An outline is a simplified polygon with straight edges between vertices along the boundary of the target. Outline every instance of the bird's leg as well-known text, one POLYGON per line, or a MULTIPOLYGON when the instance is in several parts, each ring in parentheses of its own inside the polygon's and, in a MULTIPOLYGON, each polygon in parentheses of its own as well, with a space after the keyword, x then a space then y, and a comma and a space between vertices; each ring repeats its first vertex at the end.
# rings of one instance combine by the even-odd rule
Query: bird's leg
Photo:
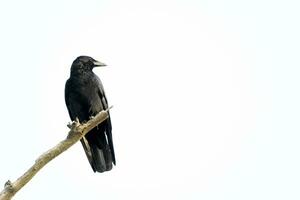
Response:
POLYGON ((73 121, 68 123, 67 126, 67 127, 71 129, 76 126, 80 125, 80 122, 77 116, 76 119, 73 121))
MULTIPOLYGON (((90 120, 94 118, 96 117, 92 115, 89 117, 89 121, 90 120)), ((98 125, 96 126, 97 128, 98 131, 98 125)))

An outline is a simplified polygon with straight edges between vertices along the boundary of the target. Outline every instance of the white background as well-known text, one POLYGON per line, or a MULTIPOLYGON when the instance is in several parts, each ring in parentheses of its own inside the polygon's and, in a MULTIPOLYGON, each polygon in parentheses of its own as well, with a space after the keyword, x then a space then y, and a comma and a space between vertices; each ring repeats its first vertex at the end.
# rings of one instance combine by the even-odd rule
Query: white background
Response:
POLYGON ((72 62, 78 55, 88 55, 105 63, 109 67, 94 70, 102 80, 110 104, 114 106, 111 113, 117 162, 117 166, 110 172, 102 174, 94 174, 79 143, 45 167, 30 183, 17 194, 15 199, 107 199, 150 199, 260 200, 300 199, 299 122, 300 118, 299 65, 300 42, 299 13, 300 5, 297 0, 277 1, 259 0, 247 1, 197 0, 157 1, 118 0, 60 1, 29 1, 1 1, 0 6, 0 22, 1 26, 0 49, 1 60, 0 86, 1 96, 0 183, 4 184, 8 178, 14 180, 32 165, 36 157, 65 138, 68 130, 66 124, 70 121, 64 101, 64 86, 72 62))

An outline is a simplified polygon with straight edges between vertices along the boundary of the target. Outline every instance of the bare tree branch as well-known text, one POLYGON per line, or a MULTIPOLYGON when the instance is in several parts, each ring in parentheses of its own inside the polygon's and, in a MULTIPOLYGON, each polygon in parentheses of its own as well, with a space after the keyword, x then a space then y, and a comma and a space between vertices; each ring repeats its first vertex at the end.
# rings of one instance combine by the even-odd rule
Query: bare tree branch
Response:
POLYGON ((67 138, 59 143, 55 146, 44 153, 36 160, 33 166, 28 169, 25 173, 14 182, 8 180, 5 184, 3 191, 0 194, 0 200, 9 200, 26 184, 32 179, 37 172, 43 168, 46 164, 59 155, 65 151, 77 142, 87 133, 106 119, 108 118, 108 111, 111 107, 106 110, 102 111, 85 123, 81 125, 77 118, 77 120, 67 126, 71 129, 69 132, 67 138))

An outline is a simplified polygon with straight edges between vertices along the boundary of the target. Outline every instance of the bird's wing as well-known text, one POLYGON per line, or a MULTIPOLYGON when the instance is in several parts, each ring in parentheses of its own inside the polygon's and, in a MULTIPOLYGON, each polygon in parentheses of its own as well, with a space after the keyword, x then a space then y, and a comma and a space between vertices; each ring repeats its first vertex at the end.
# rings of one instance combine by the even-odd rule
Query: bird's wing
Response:
MULTIPOLYGON (((112 155, 112 159, 114 164, 116 164, 114 149, 113 145, 112 132, 112 127, 110 117, 109 111, 108 113, 109 117, 107 119, 104 123, 105 123, 105 131, 108 142, 112 155)), ((103 86, 101 80, 100 81, 99 77, 95 77, 97 78, 98 86, 98 94, 101 100, 102 107, 105 109, 109 108, 108 107, 108 103, 103 86)))

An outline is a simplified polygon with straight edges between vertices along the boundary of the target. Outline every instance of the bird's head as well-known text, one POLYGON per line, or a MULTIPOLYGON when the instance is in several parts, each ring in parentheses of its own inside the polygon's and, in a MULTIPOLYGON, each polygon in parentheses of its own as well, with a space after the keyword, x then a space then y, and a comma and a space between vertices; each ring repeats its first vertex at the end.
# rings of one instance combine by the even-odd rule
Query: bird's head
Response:
POLYGON ((96 60, 91 57, 87 56, 78 56, 73 62, 71 68, 71 72, 84 72, 93 71, 91 70, 95 67, 102 67, 107 65, 103 63, 96 60))

